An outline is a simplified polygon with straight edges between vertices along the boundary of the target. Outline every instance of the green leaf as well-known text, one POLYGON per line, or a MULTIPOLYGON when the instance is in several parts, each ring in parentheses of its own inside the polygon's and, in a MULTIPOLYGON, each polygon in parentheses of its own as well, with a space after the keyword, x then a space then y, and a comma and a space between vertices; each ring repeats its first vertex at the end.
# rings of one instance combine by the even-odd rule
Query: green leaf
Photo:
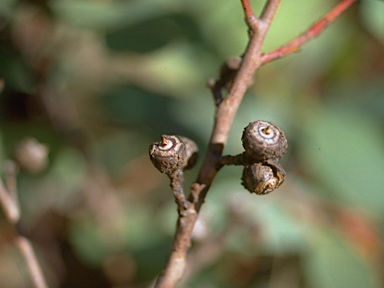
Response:
POLYGON ((338 237, 330 231, 319 231, 313 235, 312 247, 304 264, 311 287, 318 288, 355 288, 359 287, 369 288, 380 287, 377 276, 374 273, 373 269, 347 245, 345 245, 345 240, 338 237))
POLYGON ((361 4, 359 5, 362 21, 366 28, 378 39, 384 44, 384 1, 361 1, 361 4))
POLYGON ((2 0, 0 3, 0 15, 11 16, 12 16, 12 8, 16 3, 18 1, 14 0, 2 0))
POLYGON ((50 6, 55 16, 75 26, 79 26, 94 29, 109 29, 118 27, 121 25, 127 25, 141 22, 146 19, 165 13, 165 8, 163 4, 158 1, 142 1, 138 0, 134 1, 94 1, 60 0, 58 1, 51 1, 50 6))
POLYGON ((132 51, 140 53, 153 51, 160 48, 173 41, 179 41, 182 39, 188 38, 193 41, 201 41, 201 36, 196 22, 190 17, 184 14, 169 14, 167 15, 161 15, 136 24, 125 25, 115 29, 106 35, 106 41, 109 48, 114 51, 132 51))
POLYGON ((86 221, 76 222, 71 225, 69 232, 69 237, 72 244, 76 252, 81 258, 85 262, 90 265, 97 266, 105 260, 109 253, 107 245, 104 243, 102 238, 98 229, 98 223, 90 220, 86 221))
POLYGON ((381 214, 384 210, 383 176, 384 172, 384 155, 383 151, 384 143, 381 132, 381 127, 372 119, 358 110, 344 104, 335 106, 318 115, 313 114, 303 125, 304 129, 300 152, 306 168, 318 179, 324 184, 328 192, 327 196, 342 201, 344 205, 352 205, 381 214))

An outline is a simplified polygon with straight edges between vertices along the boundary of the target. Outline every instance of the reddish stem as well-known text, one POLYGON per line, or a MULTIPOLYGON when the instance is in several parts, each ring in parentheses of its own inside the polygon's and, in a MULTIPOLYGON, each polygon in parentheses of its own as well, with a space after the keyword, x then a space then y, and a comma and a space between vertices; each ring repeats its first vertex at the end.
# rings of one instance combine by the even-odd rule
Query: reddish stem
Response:
POLYGON ((241 0, 243 9, 244 10, 244 14, 247 18, 255 16, 254 14, 251 6, 249 0, 241 0))
POLYGON ((255 22, 258 20, 253 11, 249 0, 241 0, 244 13, 246 22, 249 27, 251 27, 255 26, 255 22))
POLYGON ((275 50, 262 55, 261 59, 262 65, 272 61, 283 57, 293 53, 299 51, 302 45, 321 34, 327 26, 336 20, 340 14, 341 14, 355 2, 358 0, 342 0, 341 2, 314 24, 305 32, 298 37, 294 39, 287 44, 275 50))

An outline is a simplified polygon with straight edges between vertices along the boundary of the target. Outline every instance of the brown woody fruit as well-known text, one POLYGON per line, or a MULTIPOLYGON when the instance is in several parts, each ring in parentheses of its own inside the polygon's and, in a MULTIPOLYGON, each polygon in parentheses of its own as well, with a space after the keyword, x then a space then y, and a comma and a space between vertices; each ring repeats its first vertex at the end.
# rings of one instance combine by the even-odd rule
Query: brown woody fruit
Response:
POLYGON ((243 131, 242 139, 242 143, 247 155, 254 159, 255 161, 259 162, 263 162, 268 159, 279 160, 286 152, 288 147, 287 140, 282 130, 272 123, 265 121, 259 120, 249 124, 243 131))
POLYGON ((198 150, 199 150, 197 145, 195 142, 188 138, 183 136, 176 136, 185 144, 187 156, 187 162, 183 168, 185 171, 194 167, 198 159, 198 150))
POLYGON ((160 142, 156 142, 151 145, 149 152, 150 158, 155 167, 161 172, 167 174, 171 174, 177 170, 182 169, 188 169, 192 168, 195 164, 197 160, 198 147, 193 141, 187 138, 182 136, 168 135, 163 135, 160 142))
POLYGON ((252 193, 257 193, 255 194, 262 195, 267 194, 271 192, 280 186, 284 180, 285 173, 282 169, 277 175, 276 169, 275 171, 272 167, 268 165, 260 163, 256 163, 249 166, 245 166, 243 171, 242 180, 242 184, 246 189, 252 193))

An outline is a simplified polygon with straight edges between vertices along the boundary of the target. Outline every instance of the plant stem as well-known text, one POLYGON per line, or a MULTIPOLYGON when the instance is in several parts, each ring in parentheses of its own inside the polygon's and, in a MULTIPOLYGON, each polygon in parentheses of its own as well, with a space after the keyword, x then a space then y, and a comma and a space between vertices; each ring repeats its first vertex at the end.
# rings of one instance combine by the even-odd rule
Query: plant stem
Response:
MULTIPOLYGON (((0 202, 5 214, 8 221, 15 229, 16 233, 16 237, 15 242, 25 261, 35 288, 48 288, 40 266, 35 253, 34 252, 31 242, 24 236, 20 228, 19 229, 20 223, 20 210, 17 201, 17 197, 13 197, 7 190, 4 185, 0 179, 0 202)), ((13 193, 16 193, 16 187, 14 187, 13 193)))
MULTIPOLYGON (((261 53, 262 46, 273 19, 282 0, 267 0, 264 9, 259 18, 254 15, 249 0, 241 0, 246 22, 249 29, 250 39, 232 86, 228 94, 217 106, 214 122, 214 125, 205 158, 196 182, 192 186, 188 199, 190 206, 184 213, 179 213, 172 250, 166 266, 157 280, 154 288, 173 288, 181 278, 186 264, 187 251, 191 244, 191 239, 194 226, 199 212, 214 178, 220 168, 220 162, 223 150, 226 143, 231 126, 239 106, 248 87, 252 85, 254 74, 260 66, 276 59, 280 58, 297 51, 304 43, 317 36, 344 11, 358 0, 343 0, 329 12, 300 36, 281 48, 266 54, 261 53)), ((234 159, 224 159, 231 161, 234 159)))
MULTIPOLYGON (((206 195, 217 172, 217 165, 220 160, 224 146, 227 140, 230 128, 238 108, 245 93, 247 88, 251 85, 254 73, 261 64, 261 49, 267 32, 281 0, 271 0, 266 2, 265 8, 260 19, 253 15, 252 10, 247 10, 246 18, 251 17, 255 21, 246 21, 251 32, 251 38, 245 53, 241 66, 228 95, 220 104, 217 108, 213 130, 204 162, 201 169, 193 190, 188 198, 192 204, 186 215, 179 215, 173 245, 172 251, 165 268, 157 280, 155 288, 173 288, 181 278, 185 267, 188 248, 190 247, 193 229, 200 209, 204 201, 206 195), (198 195, 197 204, 191 199, 196 199, 196 195, 198 195)), ((244 10, 246 5, 250 7, 248 1, 244 0, 242 2, 244 10)))
POLYGON ((333 22, 348 8, 358 0, 343 0, 336 6, 332 9, 325 15, 298 37, 292 40, 287 44, 277 49, 262 55, 261 60, 263 65, 272 61, 286 56, 293 53, 298 52, 303 44, 314 38, 318 36, 333 22))
POLYGON ((189 203, 186 199, 184 194, 183 185, 184 177, 183 172, 181 169, 177 170, 169 176, 171 183, 170 185, 172 190, 174 194, 176 205, 177 203, 179 213, 183 213, 187 208, 188 210, 188 203, 189 203))

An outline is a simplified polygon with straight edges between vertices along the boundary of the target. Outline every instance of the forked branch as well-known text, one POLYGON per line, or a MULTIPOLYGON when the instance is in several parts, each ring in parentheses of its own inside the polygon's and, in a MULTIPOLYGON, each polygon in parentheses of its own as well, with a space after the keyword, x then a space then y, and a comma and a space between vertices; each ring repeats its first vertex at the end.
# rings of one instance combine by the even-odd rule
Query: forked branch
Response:
MULTIPOLYGON (((222 164, 222 153, 228 137, 230 129, 236 113, 246 91, 252 84, 254 75, 258 68, 262 65, 275 59, 283 57, 298 50, 304 43, 317 36, 344 11, 357 0, 344 0, 312 26, 303 34, 286 45, 276 50, 266 54, 261 53, 265 37, 282 0, 267 0, 260 17, 255 16, 249 0, 241 0, 246 22, 249 30, 250 39, 237 72, 230 75, 234 78, 224 82, 230 84, 229 91, 225 98, 215 95, 217 109, 215 114, 214 125, 205 158, 196 181, 192 186, 188 199, 189 206, 179 214, 171 254, 165 267, 155 284, 156 288, 173 288, 181 278, 186 264, 187 251, 191 244, 192 233, 200 210, 211 184, 222 164)), ((218 92, 214 82, 211 86, 213 93, 218 92)))

